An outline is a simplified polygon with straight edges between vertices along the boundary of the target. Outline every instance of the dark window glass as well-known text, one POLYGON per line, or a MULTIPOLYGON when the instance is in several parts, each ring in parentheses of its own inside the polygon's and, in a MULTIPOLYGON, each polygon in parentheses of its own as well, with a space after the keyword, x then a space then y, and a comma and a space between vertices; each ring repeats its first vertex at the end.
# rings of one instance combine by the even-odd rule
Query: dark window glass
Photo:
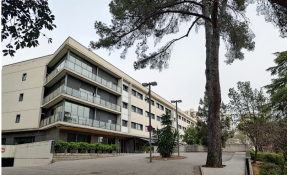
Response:
POLYGON ((34 142, 35 138, 36 137, 31 136, 33 137, 15 137, 14 139, 14 143, 15 145, 19 144, 32 143, 34 142))
POLYGON ((131 122, 131 128, 135 129, 136 128, 136 124, 133 122, 131 122))
POLYGON ((127 92, 128 92, 128 86, 124 85, 123 86, 123 90, 127 92))
POLYGON ((161 121, 161 117, 157 116, 157 121, 161 121))
POLYGON ((67 142, 76 142, 77 141, 76 138, 76 134, 74 134, 68 133, 67 142))
POLYGON ((2 138, 2 145, 6 145, 6 138, 2 138))
POLYGON ((143 110, 139 108, 137 108, 137 113, 142 115, 143 114, 143 110))
POLYGON ((136 112, 136 107, 134 106, 132 106, 132 111, 135 112, 136 112))
POLYGON ((25 72, 22 76, 22 81, 26 81, 27 74, 25 72))
POLYGON ((124 120, 122 120, 122 126, 128 127, 127 126, 127 124, 128 122, 124 120))
POLYGON ((136 91, 134 90, 132 90, 132 93, 135 97, 136 95, 136 91))
POLYGON ((126 109, 127 109, 127 105, 129 105, 127 103, 123 102, 123 106, 122 107, 126 109))
POLYGON ((20 121, 20 115, 18 115, 20 114, 16 115, 16 118, 15 123, 19 123, 20 121))
POLYGON ((78 134, 77 137, 77 142, 86 142, 86 135, 78 134))
POLYGON ((22 92, 19 96, 19 101, 23 101, 23 98, 24 94, 22 92))

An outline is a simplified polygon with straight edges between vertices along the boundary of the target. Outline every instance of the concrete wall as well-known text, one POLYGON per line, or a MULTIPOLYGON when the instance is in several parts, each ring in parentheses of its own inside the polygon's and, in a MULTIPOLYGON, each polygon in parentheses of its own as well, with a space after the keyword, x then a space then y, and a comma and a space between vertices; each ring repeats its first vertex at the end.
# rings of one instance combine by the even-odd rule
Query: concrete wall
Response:
POLYGON ((28 129, 39 128, 39 124, 40 118, 41 108, 40 108, 42 100, 44 77, 45 79, 46 63, 51 59, 51 55, 43 57, 9 65, 3 67, 2 72, 2 130, 23 130, 28 129), (19 96, 22 92, 24 95, 23 101, 19 102, 19 96), (20 122, 15 124, 16 117, 20 113, 20 122), (25 72, 27 74, 26 81, 22 81, 22 76, 25 72))
POLYGON ((6 149, 5 153, 2 153, 2 158, 9 158, 14 157, 14 167, 21 166, 36 166, 47 165, 51 163, 53 156, 51 152, 51 140, 48 141, 38 142, 36 142, 27 144, 15 145, 2 145, 2 149, 3 147, 6 149))
MULTIPOLYGON (((180 145, 180 152, 206 152, 207 150, 207 148, 201 145, 180 145)), ((223 152, 245 152, 247 147, 247 145, 243 144, 227 144, 225 148, 222 149, 223 152)))

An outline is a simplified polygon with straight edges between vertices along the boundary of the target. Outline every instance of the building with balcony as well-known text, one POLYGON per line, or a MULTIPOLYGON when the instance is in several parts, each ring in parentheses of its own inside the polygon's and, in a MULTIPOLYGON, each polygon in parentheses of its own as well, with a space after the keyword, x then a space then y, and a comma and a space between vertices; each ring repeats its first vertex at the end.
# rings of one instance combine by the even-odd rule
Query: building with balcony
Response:
MULTIPOLYGON (((151 115, 148 111, 148 89, 144 87, 137 81, 86 48, 73 39, 69 37, 65 41, 53 54, 17 63, 9 65, 3 67, 2 72, 2 144, 10 145, 34 142, 48 140, 54 140, 73 141, 78 142, 82 141, 91 143, 100 142, 119 145, 121 152, 134 152, 139 151, 141 146, 148 141, 149 133, 146 128, 149 124, 149 114, 152 118, 152 126, 155 128, 161 128, 161 115, 168 110, 175 119, 175 106, 154 92, 151 92, 151 115)), ((178 114, 180 118, 179 123, 181 135, 188 126, 197 121, 179 109, 178 114)))

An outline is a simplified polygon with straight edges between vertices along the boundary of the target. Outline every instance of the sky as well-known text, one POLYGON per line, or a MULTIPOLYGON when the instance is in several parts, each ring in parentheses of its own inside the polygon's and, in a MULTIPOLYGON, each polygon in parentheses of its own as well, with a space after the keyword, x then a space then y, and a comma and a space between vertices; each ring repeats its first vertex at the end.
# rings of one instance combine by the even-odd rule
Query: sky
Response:
MULTIPOLYGON (((188 37, 179 41, 174 45, 169 63, 169 68, 161 71, 147 69, 134 71, 133 62, 136 61, 135 47, 130 49, 125 59, 120 58, 121 50, 116 50, 110 53, 108 50, 102 49, 92 51, 141 83, 156 81, 158 85, 151 87, 153 91, 169 101, 174 100, 183 100, 178 106, 182 110, 187 110, 191 108, 197 110, 200 98, 203 98, 206 80, 205 75, 205 40, 204 29, 202 26, 197 33, 193 30, 188 37)), ((110 25, 111 15, 109 11, 109 1, 91 0, 86 0, 82 1, 76 0, 49 0, 49 5, 52 12, 55 16, 55 24, 58 26, 53 31, 43 30, 41 31, 54 41, 50 45, 45 37, 40 37, 39 40, 40 45, 35 48, 26 48, 17 51, 14 57, 7 56, 2 58, 2 66, 39 57, 46 55, 53 54, 69 36, 85 46, 89 46, 90 41, 97 41, 99 38, 94 29, 94 21, 101 21, 110 25)), ((228 103, 229 99, 227 94, 230 88, 235 87, 238 81, 250 81, 251 87, 259 89, 265 85, 270 84, 272 78, 270 74, 266 69, 275 65, 273 61, 276 57, 271 53, 287 50, 287 38, 283 39, 279 37, 279 30, 270 23, 265 22, 264 16, 258 16, 256 12, 256 6, 252 5, 248 7, 246 15, 248 16, 251 22, 250 27, 255 34, 255 50, 251 52, 244 51, 246 58, 242 61, 235 61, 232 65, 227 65, 224 61, 226 52, 224 43, 221 42, 219 55, 220 59, 219 63, 222 100, 224 103, 228 103)), ((165 37, 157 46, 154 46, 153 37, 149 41, 150 52, 162 46, 168 41, 174 38, 185 34, 191 23, 181 23, 178 34, 165 37)), ((8 42, 2 41, 2 50, 8 42)))

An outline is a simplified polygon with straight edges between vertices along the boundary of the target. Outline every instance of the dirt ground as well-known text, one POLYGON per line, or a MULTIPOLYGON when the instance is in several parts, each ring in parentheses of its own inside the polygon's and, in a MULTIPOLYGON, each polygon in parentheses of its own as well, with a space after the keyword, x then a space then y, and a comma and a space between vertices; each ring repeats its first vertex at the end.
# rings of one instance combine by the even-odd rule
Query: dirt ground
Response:
POLYGON ((260 162, 257 161, 256 163, 252 163, 253 175, 260 175, 260 162))

